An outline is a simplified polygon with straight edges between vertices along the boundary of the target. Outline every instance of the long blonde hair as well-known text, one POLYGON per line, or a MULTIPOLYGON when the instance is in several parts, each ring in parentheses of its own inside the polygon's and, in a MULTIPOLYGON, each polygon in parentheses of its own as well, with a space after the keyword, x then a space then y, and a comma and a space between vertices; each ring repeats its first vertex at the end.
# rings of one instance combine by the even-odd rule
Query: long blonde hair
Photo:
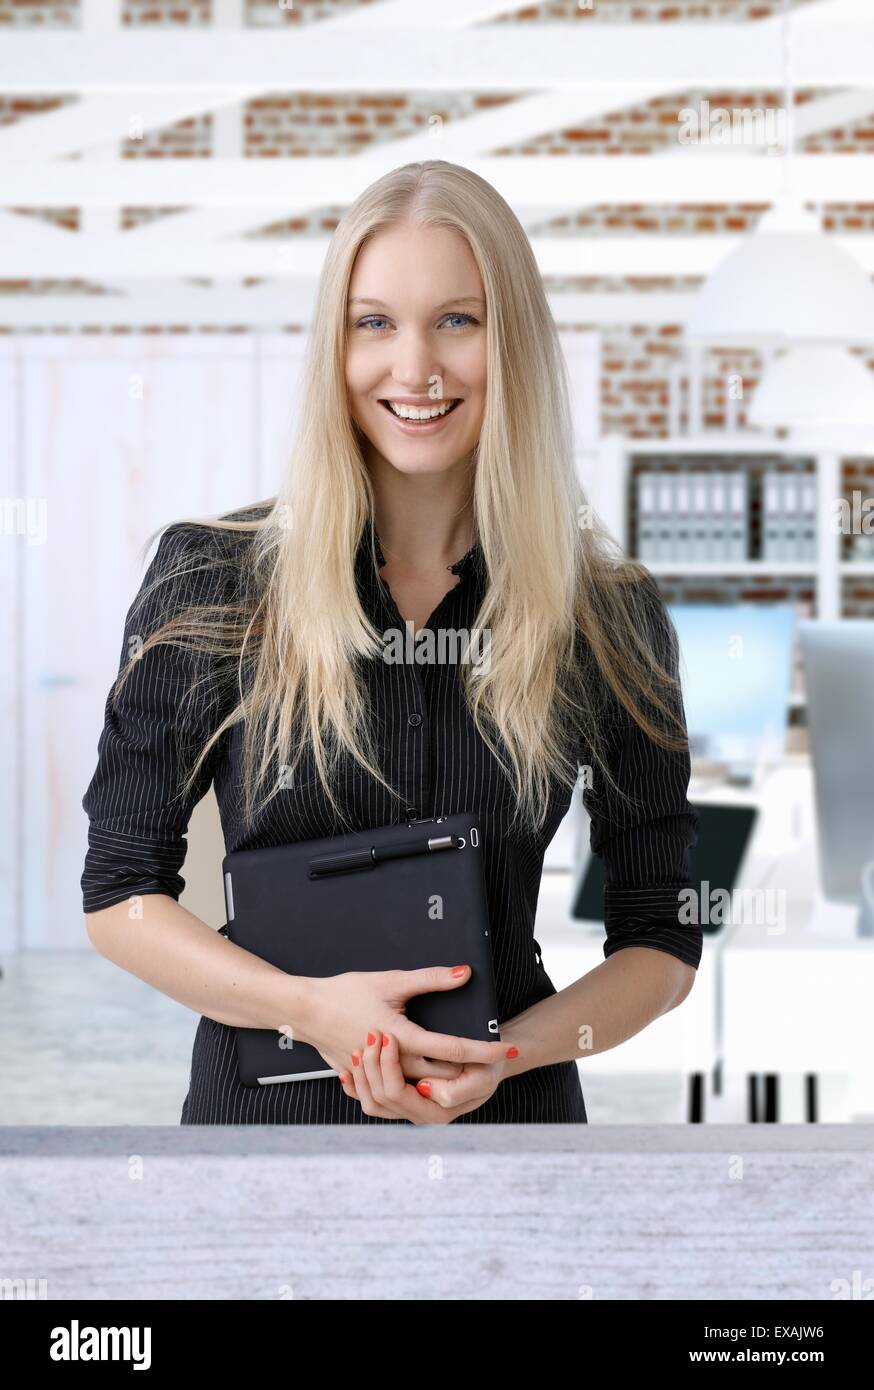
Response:
MULTIPOLYGON (((357 663, 382 653, 381 637, 361 607, 354 570, 355 555, 374 513, 374 494, 350 410, 345 375, 347 295, 356 255, 368 239, 402 222, 450 228, 464 236, 478 265, 487 304, 487 384, 483 426, 473 459, 473 520, 485 563, 486 583, 475 627, 490 634, 489 663, 460 665, 466 702, 484 740, 512 780, 518 814, 534 828, 544 824, 551 778, 573 787, 580 771, 569 750, 587 747, 605 780, 615 785, 608 765, 607 730, 621 706, 662 747, 687 749, 675 663, 675 634, 647 569, 622 557, 607 530, 588 506, 575 471, 567 369, 532 248, 517 217, 492 186, 467 168, 436 159, 399 167, 371 184, 350 206, 331 237, 318 288, 298 405, 299 417, 290 463, 278 495, 234 514, 184 520, 214 533, 244 533, 240 562, 245 582, 218 604, 161 614, 162 623, 145 641, 140 654, 167 640, 236 663, 236 700, 203 746, 183 785, 187 794, 209 749, 234 723, 244 719, 244 813, 248 824, 292 778, 306 749, 335 812, 343 817, 332 784, 339 757, 350 756, 399 798, 378 767, 357 663)), ((200 564, 226 563, 228 545, 202 546, 200 564)), ((157 578, 156 584, 178 578, 192 559, 191 551, 157 578)), ((119 690, 135 659, 119 674, 119 690)))

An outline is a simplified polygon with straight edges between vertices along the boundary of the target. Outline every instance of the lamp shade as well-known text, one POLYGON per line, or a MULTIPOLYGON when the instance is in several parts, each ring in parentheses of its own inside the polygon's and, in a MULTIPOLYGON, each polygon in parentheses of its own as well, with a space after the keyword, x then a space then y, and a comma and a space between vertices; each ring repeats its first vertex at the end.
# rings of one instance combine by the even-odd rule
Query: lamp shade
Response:
POLYGON ((748 415, 750 425, 807 430, 833 426, 874 428, 874 375, 858 357, 841 348, 811 345, 792 348, 769 363, 757 388, 748 415))
POLYGON ((717 266, 695 299, 685 328, 688 339, 718 344, 764 342, 788 345, 807 342, 874 342, 874 285, 864 268, 820 230, 818 219, 804 210, 797 198, 784 195, 770 212, 763 216, 757 229, 717 266))

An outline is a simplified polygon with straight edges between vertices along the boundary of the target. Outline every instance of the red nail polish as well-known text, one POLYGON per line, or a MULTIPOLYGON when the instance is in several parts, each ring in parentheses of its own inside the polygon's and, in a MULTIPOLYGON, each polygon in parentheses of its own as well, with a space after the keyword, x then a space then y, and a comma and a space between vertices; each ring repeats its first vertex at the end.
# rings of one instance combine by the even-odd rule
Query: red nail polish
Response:
POLYGON ((347 1084, 349 1079, 346 1073, 339 1073, 338 1076, 339 1081, 344 1084, 347 1084))
POLYGON ((515 1046, 511 1046, 508 1050, 506 1054, 507 1058, 514 1058, 519 1055, 518 1050, 515 1046))
POLYGON ((452 976, 457 978, 463 975, 467 968, 466 964, 454 967, 451 972, 452 976))
POLYGON ((376 1041, 376 1037, 372 1032, 368 1032, 367 1037, 367 1046, 373 1046, 376 1041))
POLYGON ((426 1098, 430 1098, 431 1092, 431 1083, 423 1080, 420 1080, 417 1084, 416 1089, 426 1098))
POLYGON ((385 1047, 389 1045, 390 1040, 387 1034, 382 1034, 382 1046, 385 1047))
POLYGON ((358 1052, 354 1052, 351 1054, 351 1058, 353 1066, 358 1066, 360 1062, 360 1058, 358 1052))

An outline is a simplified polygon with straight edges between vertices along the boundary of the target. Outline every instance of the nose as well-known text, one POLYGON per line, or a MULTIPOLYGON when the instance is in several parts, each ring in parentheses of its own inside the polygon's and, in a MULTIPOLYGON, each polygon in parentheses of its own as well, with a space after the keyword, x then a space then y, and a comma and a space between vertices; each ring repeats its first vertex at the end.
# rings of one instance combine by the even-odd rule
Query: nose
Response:
POLYGON ((433 348, 426 333, 409 330, 396 339, 393 369, 391 373, 393 381, 402 392, 410 394, 425 394, 436 380, 442 380, 442 372, 433 355, 433 348))

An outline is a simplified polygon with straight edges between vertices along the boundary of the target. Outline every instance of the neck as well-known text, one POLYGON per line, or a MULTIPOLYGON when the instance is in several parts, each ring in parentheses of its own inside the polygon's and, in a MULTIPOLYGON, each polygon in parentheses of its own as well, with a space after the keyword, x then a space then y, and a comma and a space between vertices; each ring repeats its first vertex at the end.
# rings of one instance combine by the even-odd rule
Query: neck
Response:
POLYGON ((460 559, 472 546, 475 539, 468 467, 454 469, 441 475, 409 476, 386 464, 384 468, 371 467, 371 477, 374 491, 375 523, 382 549, 390 566, 397 572, 421 573, 440 570, 460 559))

